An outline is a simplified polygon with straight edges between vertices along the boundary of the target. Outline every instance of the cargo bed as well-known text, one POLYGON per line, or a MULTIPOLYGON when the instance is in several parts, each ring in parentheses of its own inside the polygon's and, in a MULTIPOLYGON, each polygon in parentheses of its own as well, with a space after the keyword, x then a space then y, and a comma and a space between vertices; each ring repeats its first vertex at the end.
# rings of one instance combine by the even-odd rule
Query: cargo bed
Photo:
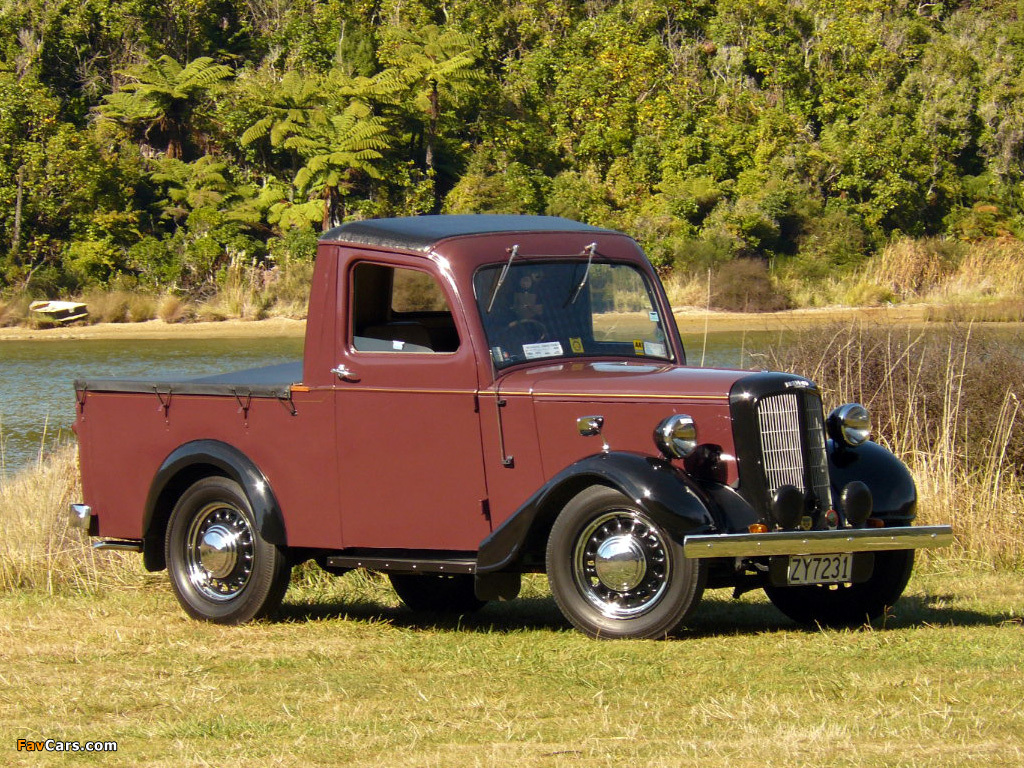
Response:
POLYGON ((192 395, 215 395, 286 399, 290 397, 291 387, 302 380, 302 361, 281 364, 215 375, 181 379, 148 379, 95 378, 75 379, 74 386, 78 393, 89 392, 149 393, 192 395))

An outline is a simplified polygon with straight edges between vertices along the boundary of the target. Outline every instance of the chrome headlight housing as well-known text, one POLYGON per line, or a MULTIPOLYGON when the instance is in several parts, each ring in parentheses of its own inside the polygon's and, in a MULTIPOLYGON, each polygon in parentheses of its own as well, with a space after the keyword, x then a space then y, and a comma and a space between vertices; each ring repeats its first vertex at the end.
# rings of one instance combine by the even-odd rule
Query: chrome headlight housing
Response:
POLYGON ((654 432, 654 441, 661 452, 669 459, 684 458, 692 453, 697 448, 697 433, 694 419, 688 415, 682 414, 675 414, 664 419, 656 428, 654 432))
POLYGON ((835 441, 854 447, 861 445, 869 439, 871 431, 871 423, 869 413, 865 407, 856 403, 849 403, 839 407, 832 411, 827 420, 827 427, 829 435, 835 441))

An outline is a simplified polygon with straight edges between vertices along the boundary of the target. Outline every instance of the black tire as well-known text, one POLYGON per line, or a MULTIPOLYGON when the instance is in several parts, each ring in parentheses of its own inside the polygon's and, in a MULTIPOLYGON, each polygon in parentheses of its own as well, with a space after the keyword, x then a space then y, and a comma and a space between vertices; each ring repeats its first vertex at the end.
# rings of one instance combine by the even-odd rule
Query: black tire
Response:
POLYGON ((697 605, 703 593, 707 573, 701 561, 686 558, 680 545, 639 507, 618 491, 604 486, 591 486, 572 498, 561 512, 550 532, 546 554, 547 573, 552 593, 562 613, 580 631, 594 638, 663 638, 673 633, 697 605))
POLYGON ((198 481, 187 489, 178 500, 171 515, 165 541, 165 554, 172 588, 180 604, 191 617, 222 624, 239 624, 271 615, 279 606, 289 584, 290 566, 278 547, 262 539, 250 504, 240 484, 223 477, 209 477, 198 481))
POLYGON ((810 626, 835 627, 849 627, 862 626, 882 616, 886 609, 894 605, 903 592, 910 578, 914 561, 914 549, 876 552, 872 574, 867 581, 855 584, 815 585, 792 587, 766 587, 765 592, 773 604, 784 614, 798 623, 810 626))
POLYGON ((474 589, 474 576, 466 574, 405 574, 391 573, 389 578, 394 589, 405 605, 415 612, 436 613, 463 615, 476 612, 487 603, 476 597, 474 589))

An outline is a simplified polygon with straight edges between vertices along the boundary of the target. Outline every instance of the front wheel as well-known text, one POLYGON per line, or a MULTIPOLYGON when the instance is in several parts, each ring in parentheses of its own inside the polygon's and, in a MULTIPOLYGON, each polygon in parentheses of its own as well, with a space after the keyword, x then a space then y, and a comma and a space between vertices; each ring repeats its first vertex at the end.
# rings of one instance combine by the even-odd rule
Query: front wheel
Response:
POLYGON ((241 486, 225 477, 209 477, 197 481, 182 494, 172 512, 165 541, 165 554, 173 591, 185 611, 194 618, 224 624, 238 624, 267 616, 278 608, 288 585, 291 569, 279 548, 261 537, 252 508, 241 486))
POLYGON ((810 626, 837 627, 851 627, 864 625, 880 617, 886 609, 894 605, 903 592, 910 578, 914 561, 914 549, 876 552, 872 574, 867 581, 853 584, 813 585, 793 587, 766 587, 765 592, 773 604, 784 614, 798 623, 810 626))
POLYGON ((547 573, 553 595, 561 611, 574 626, 591 637, 610 638, 662 638, 674 632, 698 603, 703 593, 706 573, 700 561, 686 558, 680 545, 636 504, 616 490, 603 486, 593 486, 582 491, 565 506, 551 530, 547 547, 547 573))

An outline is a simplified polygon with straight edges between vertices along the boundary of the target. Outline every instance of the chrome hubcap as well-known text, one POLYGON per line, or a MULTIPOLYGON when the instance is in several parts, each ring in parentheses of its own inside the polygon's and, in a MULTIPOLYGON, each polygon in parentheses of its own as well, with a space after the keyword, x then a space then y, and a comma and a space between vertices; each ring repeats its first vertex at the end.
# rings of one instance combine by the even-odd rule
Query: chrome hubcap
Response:
POLYGON ((238 556, 239 532, 230 530, 221 524, 216 524, 203 533, 199 548, 201 564, 213 578, 223 579, 229 576, 234 569, 238 556))
POLYGON ((252 573, 254 553, 253 531, 248 520, 237 507, 218 502, 204 506, 193 519, 187 532, 185 558, 188 577, 191 584, 205 598, 219 602, 231 599, 244 589, 252 573))
POLYGON ((577 539, 573 555, 573 576, 578 589, 585 599, 606 617, 618 619, 632 618, 648 612, 659 602, 668 587, 671 567, 664 534, 644 516, 634 511, 620 510, 600 515, 588 524, 577 539))
POLYGON ((594 571, 600 583, 609 589, 620 592, 628 592, 640 584, 646 572, 646 559, 641 543, 630 534, 613 536, 600 544, 594 556, 594 571))

